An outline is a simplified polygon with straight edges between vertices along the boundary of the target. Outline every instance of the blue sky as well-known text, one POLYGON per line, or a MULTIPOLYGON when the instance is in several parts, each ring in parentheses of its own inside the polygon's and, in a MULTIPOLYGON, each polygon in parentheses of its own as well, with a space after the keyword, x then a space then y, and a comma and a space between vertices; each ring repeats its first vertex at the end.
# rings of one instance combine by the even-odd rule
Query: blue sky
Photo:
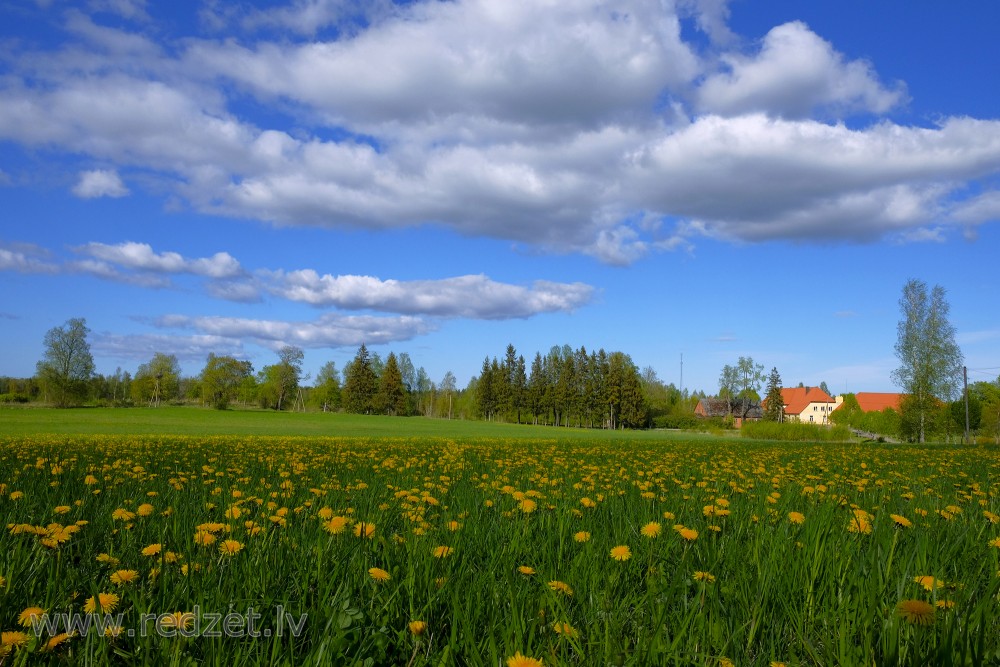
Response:
POLYGON ((332 359, 342 369, 362 341, 381 354, 407 352, 436 382, 450 369, 463 387, 487 354, 500 356, 509 342, 528 358, 556 344, 622 350, 669 382, 689 388, 715 392, 721 367, 745 355, 780 371, 786 385, 827 383, 833 391, 890 391, 901 288, 910 277, 945 286, 971 379, 994 379, 1000 366, 1000 308, 995 265, 1000 242, 1000 45, 992 33, 1000 18, 996 3, 798 2, 593 0, 412 2, 317 0, 266 3, 14 0, 0 7, 0 373, 28 377, 42 354, 44 332, 72 317, 86 317, 98 372, 131 371, 158 351, 177 355, 187 373, 198 373, 209 351, 249 358, 259 370, 285 343, 303 347, 308 373, 332 359))

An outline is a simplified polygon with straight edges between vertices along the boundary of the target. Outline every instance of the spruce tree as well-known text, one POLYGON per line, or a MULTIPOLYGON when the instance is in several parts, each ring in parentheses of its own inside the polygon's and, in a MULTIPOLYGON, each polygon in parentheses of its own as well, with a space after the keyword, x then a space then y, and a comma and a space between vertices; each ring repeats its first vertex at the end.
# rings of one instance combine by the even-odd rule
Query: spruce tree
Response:
POLYGON ((776 367, 773 367, 770 373, 768 381, 767 393, 765 399, 765 407, 762 420, 776 422, 783 422, 783 414, 784 406, 781 393, 782 387, 782 383, 780 375, 776 367))

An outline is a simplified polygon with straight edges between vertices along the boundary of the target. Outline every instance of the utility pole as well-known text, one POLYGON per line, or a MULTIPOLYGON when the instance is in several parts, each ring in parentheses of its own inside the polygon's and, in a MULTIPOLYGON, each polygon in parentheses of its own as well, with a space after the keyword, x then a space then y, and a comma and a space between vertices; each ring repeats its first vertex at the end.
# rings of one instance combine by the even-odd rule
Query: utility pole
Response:
POLYGON ((968 445, 970 436, 968 393, 967 372, 967 367, 963 365, 963 389, 964 397, 965 419, 965 444, 968 445))

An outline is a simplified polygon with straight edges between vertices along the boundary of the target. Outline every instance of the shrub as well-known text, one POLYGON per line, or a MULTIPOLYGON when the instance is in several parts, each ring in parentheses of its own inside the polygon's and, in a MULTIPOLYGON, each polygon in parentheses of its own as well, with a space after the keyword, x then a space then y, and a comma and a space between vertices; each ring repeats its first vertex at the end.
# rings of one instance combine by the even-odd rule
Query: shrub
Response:
POLYGON ((849 428, 842 425, 830 427, 814 424, 794 422, 777 423, 760 421, 761 422, 749 422, 743 425, 741 432, 742 437, 760 440, 785 441, 849 441, 851 437, 849 428))
POLYGON ((0 404, 12 404, 16 403, 23 404, 30 402, 30 398, 26 395, 14 393, 4 393, 0 395, 0 404))

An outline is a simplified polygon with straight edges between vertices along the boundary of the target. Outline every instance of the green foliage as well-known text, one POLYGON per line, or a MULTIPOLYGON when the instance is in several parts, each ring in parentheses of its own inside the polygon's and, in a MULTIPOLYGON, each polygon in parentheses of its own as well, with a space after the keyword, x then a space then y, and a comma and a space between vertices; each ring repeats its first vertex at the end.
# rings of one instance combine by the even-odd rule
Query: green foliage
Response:
POLYGON ((780 375, 776 367, 773 367, 769 375, 767 392, 764 404, 763 421, 780 422, 784 421, 784 406, 781 392, 782 388, 782 383, 780 375))
POLYGON ((851 440, 850 430, 844 426, 828 427, 816 424, 793 422, 778 423, 767 421, 745 422, 740 430, 741 437, 758 440, 810 442, 822 442, 826 441, 841 442, 846 442, 851 440))
POLYGON ((241 361, 229 356, 217 356, 210 353, 200 377, 202 397, 204 401, 216 409, 224 410, 236 399, 247 381, 253 382, 252 374, 253 370, 250 361, 241 361))
POLYGON ((378 378, 373 368, 372 361, 366 346, 362 344, 353 360, 347 364, 344 370, 344 386, 342 392, 342 401, 344 409, 349 412, 357 414, 371 414, 374 409, 378 378))
POLYGON ((165 402, 178 397, 181 371, 177 356, 164 354, 157 352, 149 362, 140 365, 131 383, 131 394, 133 402, 137 404, 148 404, 152 406, 158 406, 161 401, 165 402))
POLYGON ((37 363, 37 373, 51 402, 58 407, 65 407, 82 403, 86 398, 89 388, 88 384, 94 374, 94 363, 87 337, 89 331, 84 318, 75 318, 68 321, 65 326, 52 328, 46 334, 44 339, 45 351, 43 359, 37 363))
POLYGON ((893 380, 909 395, 902 405, 904 434, 911 435, 921 442, 925 441, 927 432, 932 430, 931 420, 940 403, 951 398, 960 382, 962 367, 962 354, 955 341, 955 328, 948 320, 949 307, 943 287, 935 285, 929 295, 924 281, 912 279, 904 285, 900 306, 902 317, 898 324, 895 351, 901 365, 892 373, 893 380))
POLYGON ((376 395, 375 407, 377 412, 393 416, 405 416, 407 412, 407 393, 404 387, 400 370, 397 359, 394 353, 390 352, 379 380, 379 389, 376 395))
POLYGON ((310 400, 313 405, 325 411, 339 409, 341 402, 341 388, 339 376, 335 362, 329 360, 319 371, 312 391, 310 395, 310 400))

